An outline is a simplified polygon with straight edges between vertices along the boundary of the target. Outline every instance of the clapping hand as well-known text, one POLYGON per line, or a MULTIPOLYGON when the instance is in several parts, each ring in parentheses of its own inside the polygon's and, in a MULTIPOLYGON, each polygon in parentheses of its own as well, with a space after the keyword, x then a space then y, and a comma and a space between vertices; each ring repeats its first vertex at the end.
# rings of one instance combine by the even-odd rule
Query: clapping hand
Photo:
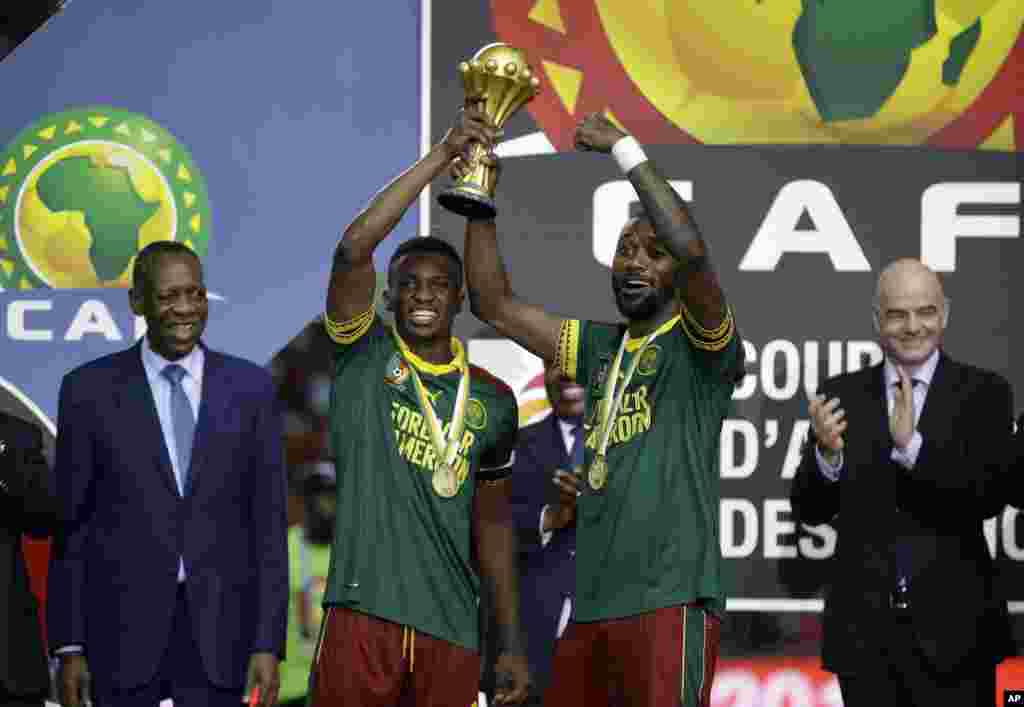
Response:
POLYGON ((547 507, 543 521, 544 532, 561 529, 574 525, 576 518, 576 500, 580 493, 581 482, 580 477, 575 474, 560 469, 555 471, 552 481, 557 489, 557 502, 547 507))
POLYGON ((839 407, 840 401, 837 397, 827 401, 823 395, 817 395, 809 400, 809 411, 812 427, 818 446, 819 450, 829 463, 834 463, 839 454, 845 446, 843 435, 847 428, 847 422, 845 418, 845 411, 839 407))
POLYGON ((890 417, 890 431, 894 445, 900 449, 905 449, 909 446, 914 435, 915 427, 915 420, 912 379, 900 365, 895 366, 900 379, 894 391, 894 404, 892 413, 890 417))

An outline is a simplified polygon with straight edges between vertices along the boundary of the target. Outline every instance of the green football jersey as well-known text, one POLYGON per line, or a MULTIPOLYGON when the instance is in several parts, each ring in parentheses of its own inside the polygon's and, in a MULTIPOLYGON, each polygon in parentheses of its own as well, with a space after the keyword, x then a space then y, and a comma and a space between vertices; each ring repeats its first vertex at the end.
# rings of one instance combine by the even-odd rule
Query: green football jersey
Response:
MULTIPOLYGON (((720 329, 708 332, 678 316, 661 327, 642 354, 615 416, 607 451, 608 475, 602 490, 591 489, 587 472, 599 446, 597 411, 606 391, 605 382, 626 331, 625 326, 567 320, 563 325, 559 361, 564 371, 586 387, 584 493, 578 501, 575 620, 585 622, 625 617, 697 600, 710 600, 712 608, 724 609, 719 538, 719 440, 722 423, 729 411, 741 347, 730 313, 720 329)), ((619 372, 620 385, 634 360, 640 340, 628 340, 619 372)))
MULTIPOLYGON (((474 563, 471 536, 475 481, 500 479, 510 472, 518 425, 517 404, 510 388, 483 370, 470 365, 470 386, 465 427, 455 465, 459 486, 454 498, 442 498, 433 490, 432 475, 438 463, 425 417, 421 414, 414 379, 405 358, 414 365, 446 433, 453 411, 460 375, 455 365, 430 365, 407 350, 404 358, 391 332, 377 316, 365 318, 351 336, 332 335, 337 344, 330 412, 330 436, 337 469, 337 520, 324 605, 344 607, 391 621, 473 650, 478 650, 478 604, 479 582, 474 563)), ((465 355, 455 339, 458 356, 465 355)))

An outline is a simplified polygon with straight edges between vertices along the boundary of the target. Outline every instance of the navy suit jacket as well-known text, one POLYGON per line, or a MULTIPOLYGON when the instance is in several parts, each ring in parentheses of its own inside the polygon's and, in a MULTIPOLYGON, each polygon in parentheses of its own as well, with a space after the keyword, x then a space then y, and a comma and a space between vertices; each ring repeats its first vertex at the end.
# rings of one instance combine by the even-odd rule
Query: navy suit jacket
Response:
POLYGON ((268 651, 284 657, 288 602, 286 495, 281 423, 270 373, 252 363, 206 349, 202 392, 190 470, 190 491, 183 499, 179 494, 138 345, 80 366, 65 376, 60 389, 55 481, 63 521, 55 539, 49 578, 48 625, 51 648, 82 644, 96 682, 127 689, 153 680, 169 639, 176 602, 179 557, 184 558, 193 631, 207 675, 216 686, 242 689, 250 654, 268 651))
POLYGON ((514 467, 511 475, 513 512, 519 538, 521 621, 527 633, 528 658, 534 680, 541 691, 548 685, 558 624, 565 598, 573 595, 575 590, 575 565, 576 531, 573 527, 555 531, 549 543, 542 547, 539 529, 542 508, 556 500, 558 492, 552 482, 555 469, 571 470, 571 466, 557 419, 553 414, 543 420, 522 429, 514 467))

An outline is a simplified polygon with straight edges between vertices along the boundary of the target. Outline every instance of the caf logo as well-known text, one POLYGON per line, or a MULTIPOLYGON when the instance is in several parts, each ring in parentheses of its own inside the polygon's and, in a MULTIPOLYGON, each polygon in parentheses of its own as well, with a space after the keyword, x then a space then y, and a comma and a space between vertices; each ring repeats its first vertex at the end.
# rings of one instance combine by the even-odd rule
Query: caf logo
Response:
POLYGON ((647 347, 641 356, 637 366, 637 370, 641 375, 648 376, 656 372, 661 349, 658 345, 652 344, 647 347))
POLYGON ((208 249, 211 224, 210 207, 205 180, 186 149, 166 130, 145 116, 103 106, 77 109, 46 115, 19 133, 0 155, 0 287, 7 290, 128 287, 136 254, 149 243, 162 240, 182 242, 204 259, 208 249))
POLYGON ((486 407, 478 400, 474 398, 470 398, 467 403, 466 414, 466 424, 470 427, 477 430, 481 430, 486 427, 487 419, 486 407))
POLYGON ((410 376, 410 371, 406 362, 397 352, 388 361, 385 372, 385 382, 393 386, 399 387, 403 385, 410 376))

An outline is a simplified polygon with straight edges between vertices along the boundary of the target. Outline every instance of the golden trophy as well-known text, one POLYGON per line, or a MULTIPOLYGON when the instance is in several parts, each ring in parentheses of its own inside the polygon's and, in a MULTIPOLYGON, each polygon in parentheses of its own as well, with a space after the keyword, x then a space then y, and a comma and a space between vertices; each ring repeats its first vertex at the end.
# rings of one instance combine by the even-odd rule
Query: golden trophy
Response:
MULTIPOLYGON (((525 52, 502 43, 494 43, 481 48, 469 61, 460 63, 458 70, 462 77, 467 105, 481 100, 481 108, 496 128, 501 128, 513 114, 537 95, 540 82, 527 62, 525 52)), ((485 150, 481 144, 474 144, 468 159, 469 172, 438 196, 438 202, 445 208, 455 213, 472 218, 492 218, 496 213, 494 198, 496 172, 494 168, 480 162, 485 150)))

